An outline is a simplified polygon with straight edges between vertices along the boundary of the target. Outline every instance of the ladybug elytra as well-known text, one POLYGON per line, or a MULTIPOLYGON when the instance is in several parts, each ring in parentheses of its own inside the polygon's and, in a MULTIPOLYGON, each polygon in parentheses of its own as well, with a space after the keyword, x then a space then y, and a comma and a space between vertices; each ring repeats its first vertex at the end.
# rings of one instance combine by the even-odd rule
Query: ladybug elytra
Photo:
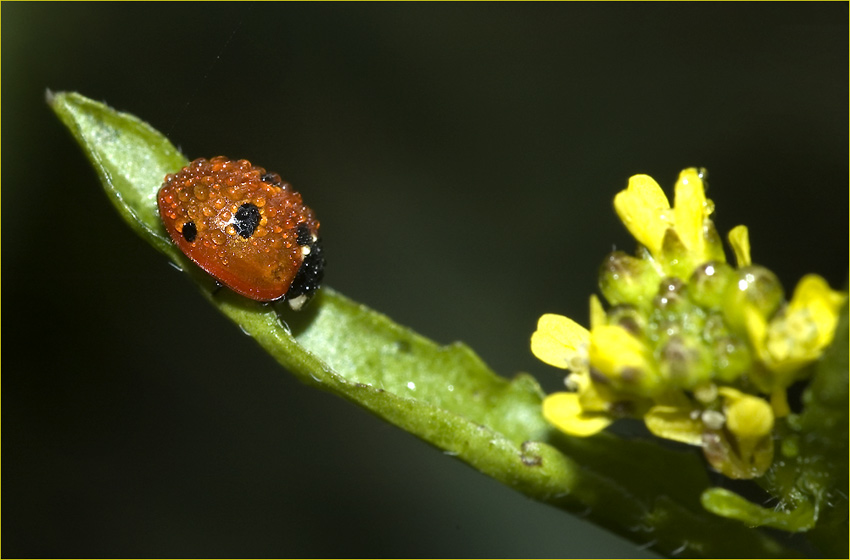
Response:
POLYGON ((199 157, 177 173, 167 175, 158 195, 158 207, 166 230, 185 255, 224 285, 243 296, 265 302, 285 299, 292 309, 301 309, 313 295, 321 283, 325 263, 318 234, 319 222, 310 208, 303 204, 301 195, 275 173, 270 173, 246 160, 229 160, 222 155, 208 160, 199 157))

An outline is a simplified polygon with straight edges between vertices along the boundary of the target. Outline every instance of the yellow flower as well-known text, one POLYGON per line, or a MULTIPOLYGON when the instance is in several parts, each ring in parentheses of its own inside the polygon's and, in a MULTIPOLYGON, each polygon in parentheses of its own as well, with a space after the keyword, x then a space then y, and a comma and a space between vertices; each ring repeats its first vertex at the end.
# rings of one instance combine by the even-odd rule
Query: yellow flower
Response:
POLYGON ((580 402, 580 397, 578 393, 558 392, 545 397, 543 404, 543 415, 548 421, 567 434, 582 437, 590 436, 599 432, 608 426, 614 420, 606 414, 599 412, 586 412, 580 402))
POLYGON ((774 422, 774 416, 771 406, 762 399, 728 387, 721 387, 718 391, 723 399, 723 415, 725 419, 725 429, 709 429, 703 435, 704 454, 713 467, 730 478, 746 479, 758 477, 765 473, 772 463, 774 448, 772 433, 774 422))
POLYGON ((577 371, 587 369, 587 351, 590 335, 588 330, 569 318, 555 314, 545 314, 539 318, 537 329, 531 337, 531 349, 534 355, 543 362, 555 367, 577 371))
POLYGON ((601 325, 592 329, 590 336, 589 358, 591 365, 616 386, 643 395, 651 394, 658 385, 658 376, 650 362, 650 355, 648 349, 642 341, 620 326, 616 325, 601 325))
MULTIPOLYGON (((589 355, 593 337, 592 332, 597 332, 597 352, 600 345, 606 348, 604 352, 615 353, 623 349, 623 341, 617 342, 619 332, 610 337, 610 329, 623 329, 605 327, 606 314, 599 299, 594 295, 590 299, 591 332, 569 318, 555 314, 545 314, 539 319, 537 329, 531 337, 531 349, 536 357, 547 364, 573 371, 566 378, 566 385, 572 392, 555 393, 545 398, 543 406, 544 418, 566 433, 577 436, 590 436, 606 427, 615 419, 608 411, 612 404, 620 400, 629 400, 629 396, 617 395, 613 388, 593 382, 590 375, 589 355)), ((641 366, 644 362, 638 363, 633 361, 635 366, 641 366)), ((631 349, 637 351, 637 346, 631 349)), ((628 344, 633 342, 626 339, 628 344)))
POLYGON ((771 465, 774 451, 773 435, 775 419, 788 414, 787 388, 807 371, 802 368, 819 357, 831 342, 845 294, 831 290, 822 278, 813 274, 802 279, 788 304, 780 282, 770 270, 752 263, 748 227, 739 225, 728 236, 738 267, 727 264, 722 244, 710 218, 714 205, 705 195, 704 171, 692 168, 682 171, 675 187, 675 203, 672 207, 656 181, 645 175, 635 175, 614 200, 615 211, 640 245, 635 257, 618 250, 608 256, 599 271, 599 288, 611 307, 607 312, 595 295, 590 298, 590 330, 561 315, 543 314, 531 339, 532 352, 545 363, 571 371, 565 381, 568 390, 545 397, 542 412, 548 421, 567 434, 584 437, 598 433, 619 417, 642 419, 651 433, 663 438, 701 447, 710 464, 729 478, 761 477, 771 465))
POLYGON ((599 432, 612 422, 616 416, 609 411, 615 403, 633 401, 638 397, 632 393, 644 394, 652 391, 657 383, 657 376, 652 373, 646 348, 640 341, 621 327, 604 325, 605 312, 597 298, 592 297, 590 304, 593 328, 590 332, 567 317, 548 313, 541 317, 531 339, 532 352, 545 363, 573 371, 566 379, 566 384, 573 392, 554 393, 544 400, 543 412, 548 421, 566 433, 577 436, 587 436, 599 432), (595 383, 590 374, 590 361, 599 375, 609 381, 601 383, 595 383), (618 386, 627 389, 626 393, 617 391, 618 386))
POLYGON ((672 224, 672 216, 668 199, 658 184, 649 175, 635 175, 630 178, 626 189, 616 195, 614 201, 615 210, 623 223, 635 239, 647 248, 654 257, 660 256, 663 238, 666 231, 672 224))
MULTIPOLYGON (((590 331, 568 318, 554 314, 545 314, 538 320, 538 326, 531 339, 531 348, 536 357, 550 365, 573 371, 567 378, 567 386, 577 392, 563 392, 550 395, 543 402, 543 414, 546 419, 561 430, 569 434, 582 437, 592 435, 602 430, 614 420, 606 414, 609 401, 605 396, 599 394, 589 377, 588 350, 590 339, 590 331)), ((604 319, 604 312, 597 298, 591 298, 591 315, 597 319, 604 319)))
POLYGON ((795 374, 807 364, 817 359, 832 341, 840 309, 845 297, 843 293, 831 290, 825 279, 812 273, 800 280, 788 305, 777 313, 770 322, 760 313, 749 305, 745 310, 746 327, 752 345, 761 362, 774 374, 761 383, 770 394, 775 416, 782 417, 789 413, 786 390, 796 379, 795 374))
POLYGON ((750 453, 756 442, 770 433, 773 427, 774 419, 771 408, 763 399, 749 395, 729 387, 722 387, 717 390, 724 398, 724 408, 727 426, 730 432, 735 435, 740 447, 740 454, 745 457, 750 453))
POLYGON ((689 168, 681 172, 675 187, 675 205, 671 209, 668 199, 655 181, 647 175, 636 175, 630 178, 627 188, 616 195, 614 201, 615 209, 621 220, 636 240, 646 247, 663 272, 687 278, 697 265, 713 260, 725 262, 725 254, 709 217, 714 207, 713 203, 705 197, 704 170, 689 168))
POLYGON ((816 359, 832 341, 841 305, 844 300, 844 294, 831 290, 827 282, 818 275, 810 274, 800 280, 786 309, 773 319, 769 325, 765 345, 771 368, 778 371, 799 367, 799 365, 816 359))
POLYGON ((713 204, 705 198, 703 178, 703 172, 694 168, 689 168, 681 172, 675 187, 675 205, 674 209, 675 229, 680 239, 690 253, 696 255, 696 265, 708 260, 704 229, 708 218, 713 209, 713 204))
POLYGON ((689 407, 683 407, 664 405, 657 405, 652 407, 644 417, 645 426, 656 436, 696 446, 701 446, 704 427, 697 409, 689 407))
POLYGON ((660 437, 702 447, 706 458, 713 467, 730 478, 747 479, 761 476, 769 467, 772 461, 774 449, 772 435, 774 416, 771 406, 763 399, 729 387, 712 387, 713 396, 721 396, 721 408, 702 408, 685 400, 678 403, 659 404, 651 408, 644 416, 647 428, 654 434, 660 437))

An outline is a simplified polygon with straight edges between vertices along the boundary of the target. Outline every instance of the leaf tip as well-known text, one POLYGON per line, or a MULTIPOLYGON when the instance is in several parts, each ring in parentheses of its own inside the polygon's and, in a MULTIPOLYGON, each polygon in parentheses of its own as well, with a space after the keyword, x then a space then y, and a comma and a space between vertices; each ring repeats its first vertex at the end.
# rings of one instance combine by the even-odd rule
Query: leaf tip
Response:
POLYGON ((70 96, 74 95, 74 92, 62 91, 64 90, 55 91, 48 87, 49 88, 45 88, 44 97, 46 103, 55 111, 56 111, 65 103, 70 96))

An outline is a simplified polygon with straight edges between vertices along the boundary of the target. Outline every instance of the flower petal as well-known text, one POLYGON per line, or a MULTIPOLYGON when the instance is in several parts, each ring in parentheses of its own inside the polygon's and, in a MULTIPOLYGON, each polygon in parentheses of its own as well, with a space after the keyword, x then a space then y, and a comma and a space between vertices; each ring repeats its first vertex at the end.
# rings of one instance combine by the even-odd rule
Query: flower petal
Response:
POLYGON ((767 350, 765 346, 768 324, 763 314, 759 313, 755 306, 750 304, 744 304, 743 315, 745 327, 752 346, 755 351, 757 356, 763 361, 768 360, 767 350))
POLYGON ((592 328, 606 324, 607 320, 607 316, 601 302, 595 293, 590 296, 590 324, 592 328))
POLYGON ((724 407, 727 427, 736 437, 739 441, 748 440, 757 440, 770 434, 774 424, 774 415, 771 407, 764 399, 746 394, 729 387, 722 387, 717 391, 725 397, 726 403, 724 407))
POLYGON ((832 340, 840 308, 845 298, 843 293, 831 290, 825 279, 815 274, 809 274, 802 278, 796 287, 788 307, 790 313, 806 310, 816 326, 818 333, 818 339, 817 343, 820 348, 827 346, 832 340))
POLYGON ((635 175, 630 178, 627 188, 616 195, 614 201, 615 210, 623 223, 637 241, 647 247, 654 256, 660 254, 664 233, 671 224, 671 217, 669 201, 658 184, 649 175, 635 175))
POLYGON ((822 277, 813 274, 805 276, 798 284, 793 296, 786 309, 776 315, 767 327, 766 335, 762 344, 766 350, 765 363, 773 370, 780 373, 789 373, 818 358, 824 349, 832 341, 840 307, 845 297, 843 293, 831 290, 826 282, 822 277))
POLYGON ((700 420, 691 418, 690 410, 683 408, 657 405, 651 408, 644 418, 645 423, 650 432, 660 437, 692 445, 701 445, 703 428, 700 420))
POLYGON ((537 330, 531 336, 531 350, 538 359, 552 366, 567 369, 577 369, 584 359, 589 339, 589 331, 574 321, 564 316, 553 314, 545 314, 539 318, 537 330))
POLYGON ((611 379, 618 379, 625 370, 646 377, 649 369, 646 353, 646 349, 641 341, 624 328, 618 325, 603 325, 592 330, 590 334, 590 364, 604 375, 611 379))
POLYGON ((771 465, 774 453, 773 437, 768 436, 747 444, 747 449, 742 449, 742 443, 735 438, 731 432, 724 430, 707 430, 703 435, 703 452, 710 465, 726 476, 733 479, 752 479, 762 476, 771 465))
POLYGON ((605 385, 595 383, 591 380, 589 372, 582 374, 583 378, 578 384, 578 401, 582 409, 586 413, 597 412, 606 413, 609 409, 612 403, 616 401, 616 396, 610 387, 605 385))
POLYGON ((689 168, 682 171, 675 186, 675 197, 674 212, 675 228, 681 240, 690 252, 694 254, 696 263, 702 262, 705 251, 705 244, 703 234, 704 221, 710 213, 710 207, 705 196, 704 185, 701 172, 695 168, 689 168))
POLYGON ((750 243, 748 235, 748 228, 742 224, 729 231, 728 238, 735 254, 738 268, 746 267, 751 265, 750 243))
POLYGON ((774 416, 771 406, 763 399, 729 387, 719 387, 718 392, 724 399, 725 430, 707 430, 703 435, 703 451, 712 466, 730 478, 749 479, 762 476, 771 465, 774 452, 772 432, 774 424, 774 416))
POLYGON ((583 411, 577 393, 553 393, 545 398, 543 404, 543 414, 545 418, 559 429, 570 435, 584 437, 593 435, 601 431, 614 420, 602 413, 587 413, 583 411))

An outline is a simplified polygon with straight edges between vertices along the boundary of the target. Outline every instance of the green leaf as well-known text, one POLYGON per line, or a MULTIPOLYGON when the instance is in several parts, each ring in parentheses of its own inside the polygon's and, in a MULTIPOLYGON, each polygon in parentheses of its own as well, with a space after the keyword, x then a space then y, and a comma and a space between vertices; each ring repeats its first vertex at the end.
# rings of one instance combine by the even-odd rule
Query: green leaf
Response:
POLYGON ((790 531, 801 531, 811 529, 815 522, 815 511, 813 505, 807 501, 803 501, 794 509, 787 511, 761 507, 726 489, 720 488, 712 488, 705 491, 702 496, 703 505, 709 510, 725 517, 737 519, 753 527, 764 526, 790 531))
POLYGON ((159 219, 156 201, 156 195, 165 175, 180 169, 187 164, 186 158, 160 133, 133 115, 116 112, 107 106, 74 93, 53 93, 48 90, 46 95, 48 103, 73 135, 94 167, 109 198, 126 222, 144 238, 173 260, 179 260, 180 251, 172 244, 159 219))
POLYGON ((534 379, 524 373, 509 381, 495 374, 464 344, 441 346, 325 286, 306 310, 299 313, 261 305, 223 289, 212 298, 215 282, 172 245, 159 220, 154 198, 166 174, 177 171, 188 162, 167 139, 140 120, 74 93, 48 94, 49 104, 78 141, 93 164, 110 199, 132 228, 197 282, 203 295, 300 380, 345 398, 471 465, 480 471, 529 496, 586 517, 653 550, 687 556, 787 556, 796 554, 766 535, 706 512, 700 505, 700 495, 709 485, 703 461, 696 453, 667 450, 649 442, 623 440, 607 433, 589 438, 570 438, 550 428, 541 415, 542 392, 534 379))

